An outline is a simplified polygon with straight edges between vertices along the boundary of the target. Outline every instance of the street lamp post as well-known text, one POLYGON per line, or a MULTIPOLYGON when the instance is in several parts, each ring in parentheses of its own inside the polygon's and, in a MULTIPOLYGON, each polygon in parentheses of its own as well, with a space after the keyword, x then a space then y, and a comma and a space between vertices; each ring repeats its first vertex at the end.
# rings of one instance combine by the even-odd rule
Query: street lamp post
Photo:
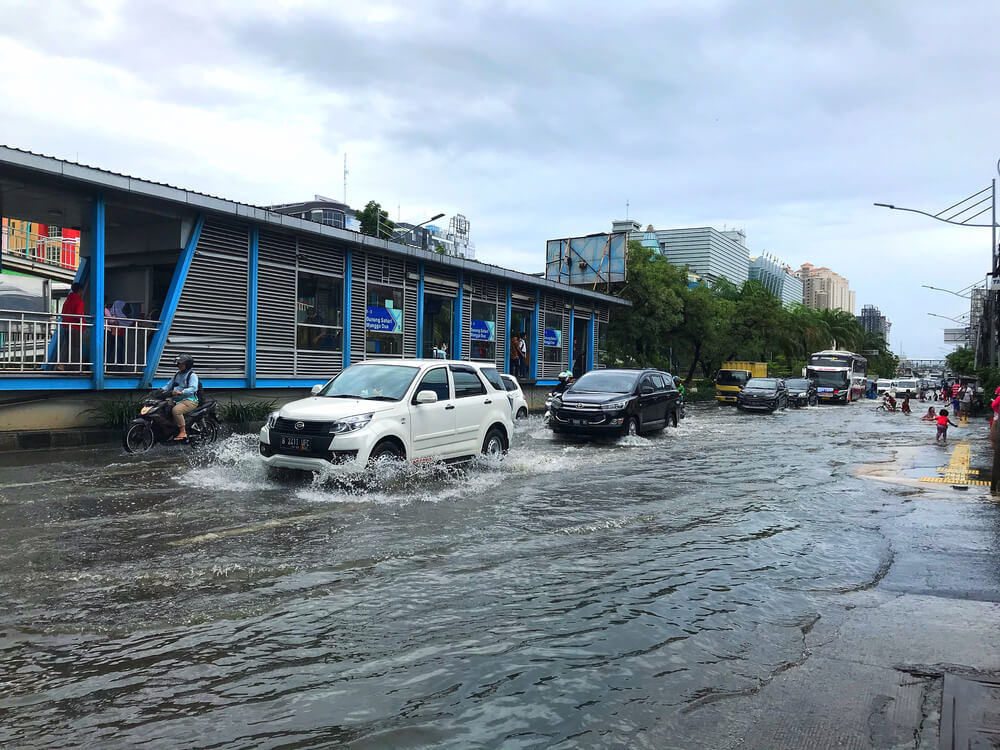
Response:
MULTIPOLYGON (((989 227, 991 231, 991 265, 989 274, 994 280, 987 287, 985 316, 986 320, 988 343, 988 356, 987 363, 992 366, 997 364, 997 322, 995 318, 997 310, 994 288, 995 281, 1000 272, 997 243, 996 198, 996 179, 994 178, 989 186, 935 214, 885 203, 874 203, 879 207, 917 213, 942 222, 959 226, 976 227, 989 227), (991 220, 989 224, 973 223, 973 220, 987 212, 991 211, 991 220)), ((997 166, 1000 173, 1000 160, 997 166)))

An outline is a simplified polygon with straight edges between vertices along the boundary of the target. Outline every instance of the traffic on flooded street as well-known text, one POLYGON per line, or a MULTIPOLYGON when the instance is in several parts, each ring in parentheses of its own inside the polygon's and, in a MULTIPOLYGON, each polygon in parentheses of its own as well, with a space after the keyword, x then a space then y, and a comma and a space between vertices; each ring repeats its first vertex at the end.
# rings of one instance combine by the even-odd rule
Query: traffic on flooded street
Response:
MULTIPOLYGON (((886 747, 931 730, 927 716, 940 702, 940 678, 928 664, 957 663, 983 645, 973 624, 947 644, 922 623, 928 600, 951 621, 977 620, 963 606, 997 607, 1000 517, 983 487, 919 483, 920 474, 948 464, 953 446, 933 445, 933 424, 875 409, 875 401, 750 413, 711 404, 689 406, 675 429, 590 442, 552 432, 538 415, 517 423, 508 455, 476 458, 470 465, 379 463, 360 476, 334 464, 315 474, 272 478, 259 452, 257 434, 229 436, 200 452, 162 445, 139 457, 111 447, 23 452, 5 456, 0 472, 0 685, 0 746, 15 748, 127 747, 216 748, 375 748, 806 747, 818 723, 829 728, 823 742, 863 736, 857 747, 886 747), (883 710, 887 700, 918 707, 913 715, 883 710), (939 531, 960 529, 944 549, 939 531)), ((973 457, 985 446, 985 429, 953 429, 973 457)))

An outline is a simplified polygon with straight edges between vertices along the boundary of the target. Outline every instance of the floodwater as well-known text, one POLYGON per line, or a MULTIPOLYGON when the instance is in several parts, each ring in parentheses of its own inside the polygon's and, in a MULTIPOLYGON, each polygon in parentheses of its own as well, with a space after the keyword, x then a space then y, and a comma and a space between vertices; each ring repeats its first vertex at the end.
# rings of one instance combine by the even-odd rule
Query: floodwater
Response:
POLYGON ((554 439, 536 417, 523 424, 505 461, 462 469, 399 470, 364 490, 335 471, 311 480, 268 480, 257 459, 255 436, 233 436, 202 456, 173 447, 136 459, 111 448, 4 455, 0 479, 0 748, 563 748, 686 745, 670 731, 678 716, 756 689, 803 659, 803 639, 832 595, 878 585, 891 551, 869 516, 901 490, 853 476, 863 462, 888 460, 895 445, 932 440, 933 427, 861 404, 748 415, 709 406, 688 409, 688 418, 659 436, 585 445, 554 439))

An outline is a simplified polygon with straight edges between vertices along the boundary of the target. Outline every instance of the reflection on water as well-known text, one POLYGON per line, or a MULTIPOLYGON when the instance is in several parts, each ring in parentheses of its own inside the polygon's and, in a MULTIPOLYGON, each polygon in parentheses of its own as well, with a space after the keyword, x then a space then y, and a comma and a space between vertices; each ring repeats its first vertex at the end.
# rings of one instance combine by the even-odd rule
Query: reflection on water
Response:
POLYGON ((861 461, 885 458, 893 445, 922 436, 916 423, 889 422, 865 407, 793 409, 777 416, 744 415, 714 408, 689 408, 689 417, 663 434, 591 445, 554 438, 537 417, 522 425, 504 462, 478 461, 467 467, 383 467, 360 477, 339 466, 317 476, 270 479, 256 456, 255 436, 233 436, 203 455, 167 450, 136 460, 106 449, 47 455, 44 474, 73 480, 30 486, 40 472, 31 462, 1 470, 0 505, 5 538, 0 545, 0 746, 7 747, 370 747, 581 747, 625 745, 635 733, 731 694, 752 691, 803 657, 803 636, 822 614, 820 597, 873 584, 890 553, 869 513, 886 502, 882 490, 851 476, 861 461))

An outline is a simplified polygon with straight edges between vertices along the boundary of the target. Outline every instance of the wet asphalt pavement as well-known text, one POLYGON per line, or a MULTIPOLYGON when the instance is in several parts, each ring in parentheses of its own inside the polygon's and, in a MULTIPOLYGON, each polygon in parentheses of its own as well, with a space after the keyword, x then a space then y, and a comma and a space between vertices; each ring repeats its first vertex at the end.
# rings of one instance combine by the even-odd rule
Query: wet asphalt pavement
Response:
MULTIPOLYGON (((910 481, 949 462, 949 449, 933 445, 934 426, 862 404, 748 415, 710 405, 690 408, 679 429, 648 437, 592 445, 555 440, 536 417, 521 427, 507 460, 462 470, 427 467, 380 473, 364 488, 337 471, 303 481, 268 480, 257 459, 255 436, 233 436, 202 455, 168 447, 136 459, 113 447, 0 455, 0 748, 654 748, 936 747, 943 672, 1000 670, 1000 511, 981 487, 962 491, 910 481)), ((974 453, 987 454, 985 422, 951 435, 971 438, 974 453)))

